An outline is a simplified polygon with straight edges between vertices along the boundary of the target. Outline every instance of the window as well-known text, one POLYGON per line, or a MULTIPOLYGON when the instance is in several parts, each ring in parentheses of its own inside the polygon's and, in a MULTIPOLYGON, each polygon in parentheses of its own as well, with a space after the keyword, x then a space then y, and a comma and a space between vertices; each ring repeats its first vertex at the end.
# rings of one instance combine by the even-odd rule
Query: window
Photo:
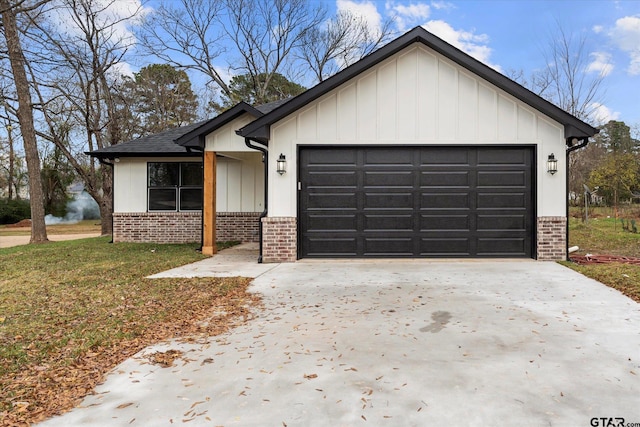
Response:
POLYGON ((148 211, 193 211, 202 209, 203 164, 198 162, 148 162, 148 211))

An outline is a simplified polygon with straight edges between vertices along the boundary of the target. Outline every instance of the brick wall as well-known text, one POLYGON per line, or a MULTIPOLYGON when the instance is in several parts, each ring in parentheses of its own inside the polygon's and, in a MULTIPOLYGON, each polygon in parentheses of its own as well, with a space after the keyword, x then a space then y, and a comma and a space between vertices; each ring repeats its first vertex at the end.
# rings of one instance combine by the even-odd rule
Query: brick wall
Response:
POLYGON ((537 259, 543 261, 550 261, 565 260, 567 256, 566 249, 567 219, 564 217, 539 217, 537 220, 537 259))
POLYGON ((201 241, 201 233, 202 221, 200 212, 149 212, 145 213, 113 213, 113 242, 142 242, 165 243, 188 243, 201 241))
POLYGON ((259 242, 259 224, 261 212, 222 212, 217 214, 216 221, 216 237, 218 241, 225 241, 238 240, 242 242, 259 242))
POLYGON ((262 219, 263 229, 263 263, 288 262, 294 262, 297 258, 297 222, 295 217, 266 217, 262 219))
MULTIPOLYGON (((201 242, 202 217, 200 212, 148 212, 144 213, 113 213, 113 242, 142 242, 165 243, 182 243, 201 242)), ((259 219, 260 213, 245 213, 224 212, 216 214, 217 241, 238 240, 244 242, 259 242, 259 219)))

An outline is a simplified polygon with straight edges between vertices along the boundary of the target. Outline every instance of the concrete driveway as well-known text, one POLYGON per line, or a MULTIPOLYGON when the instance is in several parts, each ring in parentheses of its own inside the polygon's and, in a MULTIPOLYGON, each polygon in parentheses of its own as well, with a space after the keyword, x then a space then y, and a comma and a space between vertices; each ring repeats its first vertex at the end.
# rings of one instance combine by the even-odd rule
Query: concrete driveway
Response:
POLYGON ((251 321, 205 343, 192 344, 166 343, 150 348, 116 368, 104 384, 77 409, 42 424, 48 426, 168 426, 177 424, 223 426, 407 426, 446 425, 591 426, 591 418, 624 418, 626 423, 640 423, 640 306, 618 292, 554 263, 525 261, 381 261, 302 262, 269 266, 255 279, 252 290, 264 296, 264 309, 251 321), (150 364, 143 354, 178 348, 186 353, 172 368, 163 368, 150 364))

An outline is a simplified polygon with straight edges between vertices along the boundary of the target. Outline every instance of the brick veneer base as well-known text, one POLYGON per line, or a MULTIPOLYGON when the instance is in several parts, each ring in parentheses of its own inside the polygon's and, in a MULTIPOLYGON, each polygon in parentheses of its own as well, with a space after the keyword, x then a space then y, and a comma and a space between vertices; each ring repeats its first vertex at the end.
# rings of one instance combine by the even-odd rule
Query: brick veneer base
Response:
POLYGON ((566 217, 539 217, 537 220, 537 259, 543 261, 551 261, 566 260, 567 255, 566 251, 567 221, 566 217))
POLYGON ((216 237, 218 241, 228 241, 237 240, 243 242, 259 242, 259 223, 261 213, 257 212, 218 212, 216 219, 216 237))
MULTIPOLYGON (((141 242, 164 243, 184 243, 201 242, 202 217, 200 212, 149 212, 145 213, 113 213, 113 242, 141 242)), ((248 212, 223 212, 217 214, 216 220, 217 236, 218 241, 238 240, 242 242, 259 242, 259 221, 260 213, 248 212)))
POLYGON ((287 262, 294 262, 297 258, 297 221, 295 217, 266 217, 262 219, 263 230, 262 259, 264 263, 287 262))

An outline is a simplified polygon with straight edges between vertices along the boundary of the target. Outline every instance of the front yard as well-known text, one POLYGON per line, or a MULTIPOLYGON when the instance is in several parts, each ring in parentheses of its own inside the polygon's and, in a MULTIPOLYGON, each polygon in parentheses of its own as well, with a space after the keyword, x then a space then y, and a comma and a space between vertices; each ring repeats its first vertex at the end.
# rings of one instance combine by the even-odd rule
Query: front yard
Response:
MULTIPOLYGON (((598 217, 592 218, 585 222, 579 218, 569 218, 569 246, 579 246, 578 254, 595 254, 618 255, 632 257, 640 257, 640 233, 634 233, 624 230, 621 221, 606 215, 599 215, 598 217)), ((629 265, 616 263, 608 264, 577 265, 573 263, 563 263, 576 271, 619 290, 636 301, 640 302, 640 265, 629 265)), ((636 218, 636 222, 640 225, 640 219, 636 218)))
POLYGON ((249 280, 244 278, 204 279, 144 279, 145 276, 202 259, 195 245, 111 244, 108 237, 0 249, 0 391, 0 425, 23 425, 43 419, 72 408, 116 365, 150 344, 169 338, 219 334, 236 320, 248 317, 251 305, 257 302, 256 297, 245 293, 249 280), (215 312, 217 317, 205 325, 204 320, 211 320, 215 312))

